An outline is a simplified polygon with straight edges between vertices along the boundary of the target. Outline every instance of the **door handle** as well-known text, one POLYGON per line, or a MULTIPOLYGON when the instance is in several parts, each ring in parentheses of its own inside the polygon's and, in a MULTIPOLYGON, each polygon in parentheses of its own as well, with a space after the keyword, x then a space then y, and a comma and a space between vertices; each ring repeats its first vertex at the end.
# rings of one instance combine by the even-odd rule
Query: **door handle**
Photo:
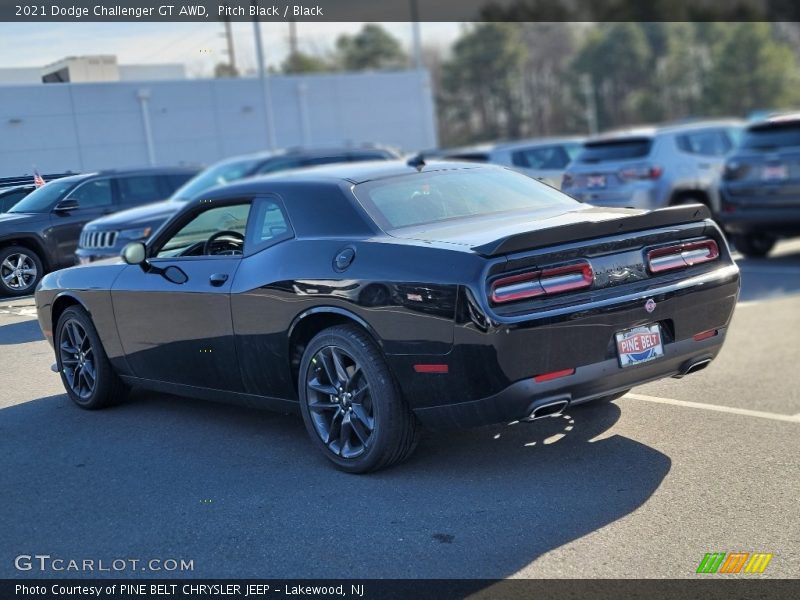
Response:
POLYGON ((223 273, 219 273, 217 274, 213 274, 209 277, 209 281, 211 285, 215 287, 219 287, 223 285, 228 279, 228 275, 223 273))

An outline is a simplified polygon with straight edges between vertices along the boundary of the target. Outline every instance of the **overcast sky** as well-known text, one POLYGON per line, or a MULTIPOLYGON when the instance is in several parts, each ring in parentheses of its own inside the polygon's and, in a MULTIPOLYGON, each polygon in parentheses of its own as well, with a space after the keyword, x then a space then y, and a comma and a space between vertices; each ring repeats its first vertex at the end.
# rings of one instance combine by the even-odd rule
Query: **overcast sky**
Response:
MULTIPOLYGON (((155 63, 184 63, 190 76, 211 73, 216 63, 226 60, 222 23, 7 23, 0 23, 0 67, 39 67, 68 56, 95 54, 115 54, 120 64, 155 63)), ((297 24, 299 47, 303 52, 322 53, 333 48, 336 39, 341 33, 355 34, 364 23, 328 23, 302 22, 297 24)), ((267 63, 278 66, 287 54, 289 27, 287 23, 261 23, 267 63)), ((233 23, 234 46, 240 72, 252 69, 256 66, 252 23, 233 23)), ((423 45, 446 47, 458 36, 462 23, 421 23, 423 45)), ((387 23, 382 25, 409 48, 411 41, 411 23, 387 23)))

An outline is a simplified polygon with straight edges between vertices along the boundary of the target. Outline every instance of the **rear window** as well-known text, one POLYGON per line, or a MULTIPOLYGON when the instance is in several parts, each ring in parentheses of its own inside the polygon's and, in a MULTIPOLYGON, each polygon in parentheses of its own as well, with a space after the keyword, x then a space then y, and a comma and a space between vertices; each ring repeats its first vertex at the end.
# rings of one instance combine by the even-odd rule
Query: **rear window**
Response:
POLYGON ((758 126, 750 128, 746 130, 740 147, 753 149, 791 147, 800 146, 800 122, 795 121, 778 124, 771 124, 767 126, 758 126))
POLYGON ((584 145, 584 149, 577 158, 578 162, 591 163, 643 158, 649 154, 652 144, 652 138, 623 138, 625 139, 612 140, 597 142, 591 142, 584 145))
POLYGON ((379 180, 357 185, 354 189, 357 198, 372 217, 385 230, 510 212, 539 210, 559 206, 577 206, 576 202, 564 194, 525 175, 509 170, 475 168, 469 169, 421 173, 379 180))
POLYGON ((519 150, 512 152, 512 162, 515 166, 534 169, 549 170, 559 170, 564 169, 579 151, 581 147, 579 144, 565 146, 559 145, 533 147, 519 150))
POLYGON ((487 153, 477 152, 470 152, 466 153, 451 154, 445 155, 444 154, 444 158, 455 160, 459 160, 475 162, 489 162, 489 156, 487 153))

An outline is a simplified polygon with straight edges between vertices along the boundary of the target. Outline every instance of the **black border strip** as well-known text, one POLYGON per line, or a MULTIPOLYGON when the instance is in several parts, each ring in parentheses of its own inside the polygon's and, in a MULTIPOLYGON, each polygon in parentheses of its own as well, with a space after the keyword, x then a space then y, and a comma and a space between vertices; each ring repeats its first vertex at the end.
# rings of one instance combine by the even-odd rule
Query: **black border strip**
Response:
POLYGON ((0 21, 19 22, 78 22, 83 21, 106 22, 200 22, 220 20, 252 21, 251 4, 258 5, 262 10, 258 19, 267 22, 295 21, 342 22, 447 22, 492 21, 610 22, 629 21, 651 22, 664 21, 800 21, 800 2, 793 0, 367 0, 173 0, 0 0, 0 21))

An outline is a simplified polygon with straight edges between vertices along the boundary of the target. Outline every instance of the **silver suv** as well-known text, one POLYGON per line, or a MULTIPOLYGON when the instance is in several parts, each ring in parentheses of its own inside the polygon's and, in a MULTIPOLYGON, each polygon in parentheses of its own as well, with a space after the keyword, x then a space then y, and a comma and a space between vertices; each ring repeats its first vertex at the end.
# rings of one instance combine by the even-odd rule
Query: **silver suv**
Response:
POLYGON ((584 138, 572 137, 540 138, 482 145, 444 150, 438 153, 438 157, 450 160, 461 160, 490 163, 508 166, 557 188, 561 181, 565 167, 582 151, 584 138))
POLYGON ((646 128, 640 128, 604 134, 586 141, 583 150, 567 168, 560 189, 580 201, 601 206, 655 209, 671 205, 697 202, 707 205, 716 215, 720 206, 717 186, 726 156, 736 147, 744 122, 736 120, 719 120, 646 128))

